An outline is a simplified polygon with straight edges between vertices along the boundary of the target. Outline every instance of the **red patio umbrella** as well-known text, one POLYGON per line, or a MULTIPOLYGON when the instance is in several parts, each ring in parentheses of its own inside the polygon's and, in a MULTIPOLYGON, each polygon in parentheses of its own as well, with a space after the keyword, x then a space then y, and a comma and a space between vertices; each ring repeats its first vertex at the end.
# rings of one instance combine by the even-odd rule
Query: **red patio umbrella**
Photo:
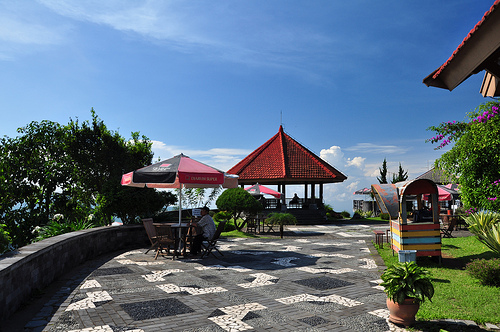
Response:
POLYGON ((278 199, 280 199, 282 195, 282 194, 269 188, 264 186, 257 183, 258 184, 253 185, 244 189, 250 193, 250 194, 255 195, 266 194, 271 195, 278 199))
MULTIPOLYGON (((170 188, 181 189, 183 185, 186 188, 214 188, 222 185, 225 188, 233 188, 237 187, 238 181, 238 176, 229 174, 207 165, 192 159, 187 156, 180 154, 169 159, 161 161, 152 165, 127 173, 122 176, 121 184, 125 186, 157 188, 170 188)), ((182 210, 181 197, 179 197, 179 223, 180 223, 182 210)))
POLYGON ((365 188, 358 190, 353 193, 355 196, 356 194, 363 195, 369 195, 372 191, 372 189, 370 188, 365 188))
MULTIPOLYGON (((437 185, 438 193, 438 200, 441 201, 449 201, 453 199, 453 195, 459 193, 454 190, 442 185, 437 185)), ((427 200, 429 200, 429 195, 424 195, 424 199, 427 200)))

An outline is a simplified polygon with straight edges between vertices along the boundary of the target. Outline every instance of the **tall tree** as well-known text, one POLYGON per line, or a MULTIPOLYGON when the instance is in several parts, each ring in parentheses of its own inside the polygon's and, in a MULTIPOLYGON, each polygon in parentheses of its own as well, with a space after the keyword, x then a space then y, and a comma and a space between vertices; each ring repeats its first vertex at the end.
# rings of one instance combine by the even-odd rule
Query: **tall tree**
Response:
POLYGON ((392 184, 399 182, 405 181, 408 179, 408 175, 406 170, 405 172, 401 165, 401 163, 399 163, 399 167, 398 172, 397 174, 393 174, 392 184))
POLYGON ((387 184, 387 165, 386 158, 384 158, 384 160, 382 164, 382 168, 379 168, 380 176, 381 177, 377 177, 377 181, 378 180, 380 184, 387 184))

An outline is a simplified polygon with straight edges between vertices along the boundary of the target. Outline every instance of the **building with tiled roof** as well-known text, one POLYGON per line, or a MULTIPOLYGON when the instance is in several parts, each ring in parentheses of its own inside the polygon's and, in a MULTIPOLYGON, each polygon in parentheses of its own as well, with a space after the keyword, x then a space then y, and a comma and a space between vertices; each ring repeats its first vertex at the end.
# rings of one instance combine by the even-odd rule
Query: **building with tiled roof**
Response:
POLYGON ((431 180, 437 184, 444 185, 444 184, 455 183, 456 179, 454 181, 450 179, 450 177, 445 176, 443 171, 435 168, 432 168, 426 172, 416 178, 417 180, 420 179, 426 179, 431 180))
POLYGON ((286 195, 285 186, 291 184, 301 184, 305 185, 305 198, 308 199, 308 186, 311 186, 311 199, 314 200, 315 194, 315 186, 319 185, 320 196, 320 201, 323 202, 323 184, 328 183, 342 182, 346 180, 346 176, 285 133, 282 126, 280 126, 278 133, 229 170, 228 173, 233 174, 237 174, 239 177, 238 181, 240 185, 259 183, 265 185, 278 185, 278 191, 284 193, 283 201, 286 195))
POLYGON ((424 79, 423 82, 428 86, 443 88, 451 91, 473 74, 486 70, 480 92, 485 96, 492 97, 500 96, 500 31, 500 0, 496 0, 480 21, 476 24, 453 53, 448 60, 424 79))

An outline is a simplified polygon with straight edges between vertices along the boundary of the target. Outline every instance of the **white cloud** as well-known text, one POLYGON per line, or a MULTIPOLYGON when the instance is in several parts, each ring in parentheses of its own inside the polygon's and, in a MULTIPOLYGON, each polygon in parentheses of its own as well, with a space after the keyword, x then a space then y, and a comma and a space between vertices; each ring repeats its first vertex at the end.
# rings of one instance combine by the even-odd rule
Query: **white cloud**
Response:
POLYGON ((366 53, 366 43, 362 43, 365 49, 353 46, 339 47, 339 43, 362 44, 349 38, 336 39, 310 24, 305 25, 300 19, 285 12, 281 14, 276 12, 273 4, 256 6, 251 3, 239 2, 217 2, 195 1, 186 2, 182 1, 96 0, 83 1, 77 0, 38 0, 47 8, 64 18, 72 20, 108 26, 113 29, 131 34, 137 34, 137 37, 186 53, 212 60, 242 63, 251 66, 259 66, 271 67, 302 76, 311 81, 321 81, 327 77, 324 72, 334 66, 339 70, 343 70, 345 63, 341 66, 332 59, 343 57, 343 52, 359 52, 366 53), (284 16, 276 19, 276 15, 284 16), (338 45, 331 50, 333 44, 338 45))
POLYGON ((363 169, 364 167, 364 162, 366 159, 367 158, 359 157, 356 157, 352 158, 348 158, 347 161, 347 166, 354 166, 358 168, 363 169))
POLYGON ((348 184, 346 188, 351 191, 353 191, 353 192, 357 190, 359 185, 359 181, 354 181, 356 182, 353 182, 349 184, 348 184))
POLYGON ((242 159, 252 152, 250 150, 240 149, 220 148, 216 148, 205 150, 199 150, 185 149, 179 146, 171 146, 160 141, 152 140, 152 150, 154 154, 153 160, 155 161, 159 159, 167 159, 181 153, 185 155, 219 169, 226 171, 238 163, 242 159))
POLYGON ((401 154, 405 153, 411 149, 406 147, 391 145, 378 145, 371 143, 359 143, 351 147, 345 148, 346 151, 350 151, 375 154, 381 155, 388 154, 401 154))
POLYGON ((324 160, 328 162, 330 164, 335 167, 342 166, 346 164, 346 162, 344 158, 344 154, 339 146, 331 146, 330 148, 326 149, 322 149, 320 152, 320 157, 324 160))

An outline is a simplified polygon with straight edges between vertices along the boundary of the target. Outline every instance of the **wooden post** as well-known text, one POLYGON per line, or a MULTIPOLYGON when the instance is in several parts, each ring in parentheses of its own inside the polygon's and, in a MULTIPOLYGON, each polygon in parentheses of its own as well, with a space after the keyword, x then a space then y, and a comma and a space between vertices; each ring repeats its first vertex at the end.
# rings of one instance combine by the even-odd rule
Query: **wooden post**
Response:
POLYGON ((308 199, 308 183, 305 183, 305 192, 304 199, 304 203, 307 203, 308 199))
POLYGON ((319 184, 320 196, 320 203, 322 204, 324 202, 323 199, 323 183, 321 183, 319 184))
POLYGON ((315 203, 315 183, 312 183, 311 186, 311 200, 314 205, 315 203))
POLYGON ((403 195, 401 199, 400 213, 401 224, 407 225, 407 216, 406 199, 406 195, 403 195))

